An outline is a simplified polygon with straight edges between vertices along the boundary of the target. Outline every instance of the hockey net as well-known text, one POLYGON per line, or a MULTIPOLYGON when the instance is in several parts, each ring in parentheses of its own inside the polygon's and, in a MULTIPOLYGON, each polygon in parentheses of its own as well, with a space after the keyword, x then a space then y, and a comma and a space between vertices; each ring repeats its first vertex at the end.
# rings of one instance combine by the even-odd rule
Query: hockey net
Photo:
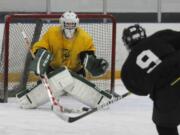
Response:
MULTIPOLYGON (((23 38, 22 33, 21 35, 22 30, 27 34, 28 38, 32 45, 41 38, 41 37, 47 30, 51 26, 60 25, 59 20, 60 14, 14 14, 6 16, 6 17, 2 49, 1 54, 0 77, 0 102, 7 102, 8 96, 13 96, 19 91, 35 85, 38 79, 36 76, 29 72, 28 68, 31 60, 30 54, 25 45, 25 41, 23 38)), ((96 14, 77 14, 80 19, 80 26, 84 28, 93 38, 94 43, 96 48, 96 55, 105 59, 109 62, 109 68, 107 73, 103 76, 99 78, 94 78, 88 77, 87 79, 96 84, 99 88, 114 91, 115 67, 115 51, 116 29, 116 21, 114 17, 110 15, 96 14)))

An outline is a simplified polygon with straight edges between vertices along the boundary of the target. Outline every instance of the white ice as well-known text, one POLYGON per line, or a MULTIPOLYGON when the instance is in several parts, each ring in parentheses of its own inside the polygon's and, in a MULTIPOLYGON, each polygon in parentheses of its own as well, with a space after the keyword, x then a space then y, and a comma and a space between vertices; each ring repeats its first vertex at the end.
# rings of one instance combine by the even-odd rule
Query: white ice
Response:
MULTIPOLYGON (((88 116, 76 122, 72 123, 67 123, 58 118, 50 109, 49 103, 38 109, 30 110, 26 110, 20 109, 16 102, 15 98, 9 98, 8 103, 4 103, 0 104, 0 135, 157 135, 155 127, 151 119, 152 115, 152 104, 151 100, 147 97, 142 97, 131 95, 113 104, 107 109, 102 110, 88 116)), ((120 81, 116 79, 116 86, 115 88, 118 93, 125 93, 126 90, 120 81)), ((64 97, 63 100, 64 103, 74 105, 74 100, 69 97, 64 97)))

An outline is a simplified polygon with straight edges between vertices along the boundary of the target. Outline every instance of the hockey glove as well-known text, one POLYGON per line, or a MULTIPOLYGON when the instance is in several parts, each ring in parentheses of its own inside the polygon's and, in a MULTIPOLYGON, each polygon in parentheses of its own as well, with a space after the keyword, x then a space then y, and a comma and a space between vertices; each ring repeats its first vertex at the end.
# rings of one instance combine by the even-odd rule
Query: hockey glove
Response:
POLYGON ((96 56, 92 55, 86 55, 85 59, 84 60, 84 65, 83 63, 85 70, 87 70, 92 76, 97 77, 102 75, 106 72, 109 65, 107 61, 104 59, 100 58, 96 58, 96 56))
POLYGON ((32 71, 37 75, 43 76, 45 73, 48 67, 50 62, 51 62, 52 58, 52 54, 47 51, 48 50, 42 49, 38 49, 37 53, 36 51, 35 57, 30 66, 30 70, 32 71))

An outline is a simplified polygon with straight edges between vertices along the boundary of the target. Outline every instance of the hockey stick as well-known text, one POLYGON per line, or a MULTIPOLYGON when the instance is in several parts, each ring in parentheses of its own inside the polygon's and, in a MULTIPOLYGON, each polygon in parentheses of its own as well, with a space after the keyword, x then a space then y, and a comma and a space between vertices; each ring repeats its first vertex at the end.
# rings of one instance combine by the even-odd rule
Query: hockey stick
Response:
MULTIPOLYGON (((48 82, 48 78, 46 74, 44 74, 43 77, 39 76, 39 77, 42 82, 44 86, 47 91, 52 107, 53 105, 53 109, 54 111, 63 112, 74 113, 78 113, 83 112, 87 110, 88 109, 84 107, 79 109, 72 109, 63 107, 53 95, 53 92, 48 82)), ((27 50, 29 50, 33 58, 35 58, 35 56, 33 52, 31 51, 30 47, 30 43, 26 34, 23 30, 22 33, 24 40, 25 38, 26 46, 27 50)), ((58 114, 56 112, 54 113, 58 114)))
MULTIPOLYGON (((54 111, 57 113, 57 117, 58 116, 65 121, 71 123, 81 119, 81 118, 85 118, 84 117, 89 115, 104 108, 105 107, 118 101, 126 97, 132 93, 128 92, 122 95, 118 95, 120 96, 115 97, 107 102, 100 105, 94 108, 93 108, 86 112, 80 115, 72 117, 70 116, 64 115, 60 112, 58 111, 54 111)), ((56 109, 58 108, 53 108, 56 109)))

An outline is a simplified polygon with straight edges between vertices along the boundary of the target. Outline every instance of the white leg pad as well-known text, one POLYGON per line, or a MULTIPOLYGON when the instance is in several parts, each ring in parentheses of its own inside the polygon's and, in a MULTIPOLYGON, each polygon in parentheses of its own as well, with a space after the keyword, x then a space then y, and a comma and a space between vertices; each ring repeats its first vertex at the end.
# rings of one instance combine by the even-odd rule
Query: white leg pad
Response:
POLYGON ((71 95, 76 99, 88 106, 92 107, 96 107, 96 106, 106 102, 110 100, 110 99, 100 93, 94 88, 94 84, 93 84, 89 82, 83 78, 81 77, 77 77, 73 75, 74 81, 74 88, 72 89, 64 89, 65 91, 71 95))
MULTIPOLYGON (((47 90, 42 83, 38 85, 34 87, 34 88, 27 92, 22 91, 16 95, 18 101, 21 107, 26 109, 35 108, 48 102, 49 101, 49 97, 47 91, 47 90)), ((50 77, 48 82, 49 82, 50 87, 53 92, 53 95, 57 98, 65 93, 64 89, 69 90, 67 89, 72 89, 74 85, 74 81, 71 75, 67 69, 63 68, 64 69, 59 71, 51 77, 50 77)))

